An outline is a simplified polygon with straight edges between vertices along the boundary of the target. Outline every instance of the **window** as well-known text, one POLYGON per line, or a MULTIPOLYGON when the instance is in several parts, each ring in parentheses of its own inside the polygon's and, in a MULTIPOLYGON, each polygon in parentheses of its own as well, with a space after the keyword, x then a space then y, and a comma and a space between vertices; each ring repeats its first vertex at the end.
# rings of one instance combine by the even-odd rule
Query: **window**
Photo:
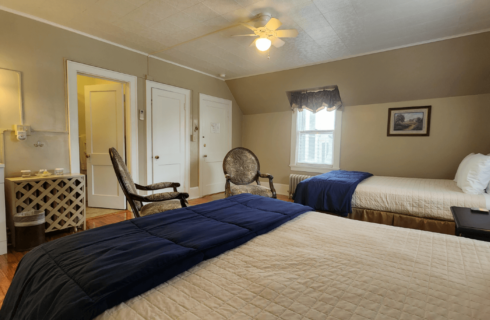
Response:
POLYGON ((292 133, 291 162, 290 166, 293 170, 300 171, 319 172, 321 173, 339 169, 340 151, 340 144, 341 110, 328 112, 324 109, 314 113, 305 109, 301 112, 295 109, 293 114, 292 129, 292 133))

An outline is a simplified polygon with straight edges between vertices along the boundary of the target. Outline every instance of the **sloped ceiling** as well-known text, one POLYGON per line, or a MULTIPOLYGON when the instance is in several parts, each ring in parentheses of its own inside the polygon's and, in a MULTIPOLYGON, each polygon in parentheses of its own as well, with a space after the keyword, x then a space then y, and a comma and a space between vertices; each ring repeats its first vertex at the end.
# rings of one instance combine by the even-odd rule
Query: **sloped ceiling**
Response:
POLYGON ((332 85, 338 85, 344 106, 360 105, 456 96, 490 93, 490 32, 384 52, 306 67, 226 81, 244 115, 262 113, 277 112, 290 110, 286 92, 296 90, 332 85))
POLYGON ((299 67, 371 52, 490 29, 490 0, 0 0, 0 6, 25 13, 117 43, 213 75, 225 73, 228 79, 299 67), (242 26, 215 33, 184 44, 187 41, 250 19, 260 13, 268 13, 281 20, 284 29, 297 28, 300 36, 293 39, 285 39, 286 44, 278 49, 272 48, 270 53, 271 59, 253 47, 248 47, 252 40, 247 37, 231 38, 235 34, 245 34, 251 31, 242 26))

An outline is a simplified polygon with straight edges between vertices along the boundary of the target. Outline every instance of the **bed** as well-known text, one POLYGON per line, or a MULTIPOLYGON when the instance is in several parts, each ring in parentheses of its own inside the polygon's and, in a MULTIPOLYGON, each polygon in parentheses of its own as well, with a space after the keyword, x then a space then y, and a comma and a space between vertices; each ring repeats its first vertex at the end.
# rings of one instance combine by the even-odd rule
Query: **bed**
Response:
POLYGON ((422 231, 398 228, 350 220, 316 212, 309 212, 289 223, 238 248, 199 265, 146 293, 105 312, 96 320, 203 319, 329 319, 333 320, 362 319, 490 319, 490 291, 488 286, 490 279, 490 244, 483 242, 422 231))
MULTIPOLYGON (((191 208, 215 219, 214 209, 225 210, 231 200, 245 205, 251 219, 240 217, 253 225, 258 216, 266 219, 287 210, 279 224, 274 222, 262 233, 186 269, 164 282, 106 309, 95 318, 99 320, 132 319, 324 319, 335 320, 380 319, 490 319, 490 243, 469 239, 422 231, 362 222, 312 211, 299 205, 251 195, 240 195, 191 208)), ((42 305, 42 301, 35 300, 28 290, 22 291, 23 298, 15 297, 9 289, 0 315, 4 315, 26 301, 42 305)), ((35 283, 38 272, 30 271, 34 266, 26 266, 24 259, 20 264, 25 269, 17 271, 12 286, 22 278, 35 283)), ((164 219, 170 214, 162 212, 161 216, 134 219, 138 225, 156 225, 159 219, 164 219)), ((83 248, 72 261, 82 261, 85 255, 98 262, 97 256, 87 246, 77 246, 83 248)), ((182 226, 166 220, 165 224, 180 235, 182 226)), ((105 235, 111 230, 131 223, 124 222, 103 228, 105 235)), ((73 246, 75 237, 70 236, 62 239, 73 246)), ((88 264, 76 272, 83 273, 92 266, 88 264)), ((212 227, 205 230, 211 234, 219 234, 212 227)), ((236 213, 230 212, 228 219, 235 219, 236 213)), ((44 300, 48 290, 37 297, 44 300)), ((166 269, 157 270, 154 275, 162 274, 166 269)), ((70 308, 76 312, 77 304, 71 304, 70 308)), ((65 264, 61 256, 57 266, 65 264)), ((45 280, 49 290, 55 288, 45 280)), ((93 283, 100 286, 100 290, 106 290, 100 283, 93 283)), ((72 288, 78 287, 67 280, 72 288)), ((57 294, 68 302, 65 295, 57 294)), ((185 212, 182 208, 173 212, 185 212)), ((90 235, 90 231, 79 233, 90 235)), ((67 290, 64 285, 60 290, 67 290)))
POLYGON ((364 172, 338 170, 317 176, 311 177, 299 183, 295 191, 294 202, 308 205, 319 211, 337 214, 358 220, 455 235, 455 230, 454 220, 450 210, 451 206, 486 208, 490 209, 490 194, 475 195, 464 193, 453 180, 407 178, 376 176, 364 172))
POLYGON ((450 206, 473 207, 490 209, 490 194, 476 195, 466 194, 459 188, 454 180, 432 179, 402 178, 394 177, 373 176, 358 184, 352 198, 352 213, 348 217, 354 219, 437 232, 449 234, 454 234, 454 220, 450 210, 450 206))

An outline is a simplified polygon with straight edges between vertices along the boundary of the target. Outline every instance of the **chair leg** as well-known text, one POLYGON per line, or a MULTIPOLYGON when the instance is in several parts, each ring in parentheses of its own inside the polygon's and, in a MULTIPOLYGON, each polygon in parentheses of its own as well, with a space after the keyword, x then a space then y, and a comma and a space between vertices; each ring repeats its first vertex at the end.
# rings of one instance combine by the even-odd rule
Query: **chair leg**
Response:
POLYGON ((187 207, 187 201, 184 199, 180 199, 181 206, 184 208, 185 207, 187 207))

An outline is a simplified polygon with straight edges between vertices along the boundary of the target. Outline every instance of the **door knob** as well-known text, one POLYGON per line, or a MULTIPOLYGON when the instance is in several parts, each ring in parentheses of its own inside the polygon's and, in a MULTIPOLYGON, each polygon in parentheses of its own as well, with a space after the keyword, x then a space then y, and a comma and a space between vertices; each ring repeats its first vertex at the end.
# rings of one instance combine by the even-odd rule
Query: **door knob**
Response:
POLYGON ((155 156, 155 159, 159 159, 159 156, 155 156))
POLYGON ((207 155, 202 156, 205 157, 207 157, 207 155))
POLYGON ((86 158, 90 158, 90 154, 85 154, 86 156, 86 158))

